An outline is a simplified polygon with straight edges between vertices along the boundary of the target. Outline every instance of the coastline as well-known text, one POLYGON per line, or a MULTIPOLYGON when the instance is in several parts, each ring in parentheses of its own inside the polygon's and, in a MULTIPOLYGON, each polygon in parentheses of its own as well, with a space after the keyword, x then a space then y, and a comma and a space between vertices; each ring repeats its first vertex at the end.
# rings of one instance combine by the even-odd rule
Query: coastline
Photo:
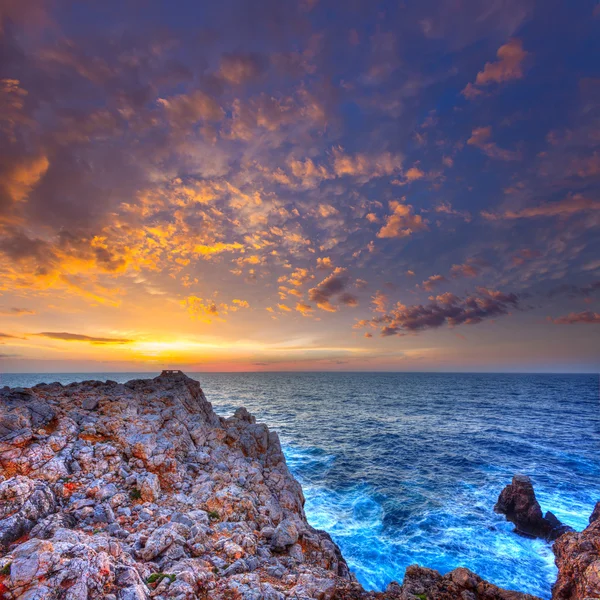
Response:
MULTIPOLYGON (((25 554, 50 552, 59 563, 66 552, 59 544, 75 543, 90 547, 89 560, 101 553, 90 540, 119 545, 107 574, 101 569, 96 576, 113 577, 116 598, 175 597, 225 597, 229 593, 283 594, 287 597, 394 598, 419 596, 418 585, 442 598, 455 592, 483 593, 490 598, 533 598, 516 592, 505 592, 460 568, 443 578, 426 569, 409 568, 403 587, 393 583, 385 593, 365 592, 348 572, 345 561, 327 533, 314 530, 305 519, 303 491, 288 471, 277 435, 256 421, 244 408, 228 419, 216 415, 196 382, 180 374, 166 374, 155 379, 124 384, 92 382, 62 386, 37 386, 31 390, 2 390, 8 408, 3 423, 12 424, 12 439, 2 445, 3 494, 13 494, 14 509, 8 519, 21 512, 31 496, 41 489, 52 508, 44 508, 26 535, 42 535, 17 544, 22 535, 7 543, 0 567, 9 568, 2 581, 11 599, 25 585, 13 571, 25 554), (152 577, 152 569, 168 567, 176 577, 172 582, 163 577, 154 591, 145 581, 152 577), (136 582, 120 588, 117 574, 124 568, 136 582), (167 432, 151 427, 141 414, 149 416, 151 425, 167 418, 167 432), (35 468, 40 452, 51 454, 43 469, 35 468), (28 419, 30 435, 13 436, 28 419), (127 515, 128 501, 144 507, 127 515), (106 467, 123 469, 113 481, 106 467), (248 480, 247 473, 256 474, 259 470, 260 484, 248 480), (191 446, 178 446, 186 430, 191 446), (99 450, 102 458, 99 465, 89 460, 90 449, 94 460, 99 450), (203 530, 196 532, 202 542, 190 537, 194 526, 203 530), (153 535, 160 551, 153 557, 153 545, 153 535), (191 431, 185 422, 191 419, 197 427, 191 431), (184 500, 192 494, 194 510, 184 500), (140 492, 140 498, 131 498, 132 488, 140 492), (119 418, 124 418, 129 429, 119 426, 119 418), (82 470, 72 470, 72 457, 82 470), (283 566, 280 579, 272 573, 283 566), (249 501, 241 514, 236 507, 249 501), (149 530, 156 518, 160 526, 149 530), (21 491, 14 495, 15 483, 21 491), (113 447, 107 455, 105 445, 113 447)), ((41 575, 45 583, 55 566, 41 575)), ((92 599, 95 588, 85 584, 92 599)))

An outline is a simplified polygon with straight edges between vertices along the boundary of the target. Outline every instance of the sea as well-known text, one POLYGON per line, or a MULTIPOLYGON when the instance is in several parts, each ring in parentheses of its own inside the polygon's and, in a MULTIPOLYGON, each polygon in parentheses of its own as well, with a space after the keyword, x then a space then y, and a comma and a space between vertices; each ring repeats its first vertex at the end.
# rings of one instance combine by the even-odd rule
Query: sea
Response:
MULTIPOLYGON (((549 598, 557 572, 551 547, 544 541, 516 536, 510 523, 492 510, 500 492, 516 472, 531 476, 542 510, 551 510, 565 523, 582 531, 600 494, 600 418, 599 377, 595 375, 376 373, 187 373, 198 380, 217 413, 226 417, 242 405, 279 433, 290 470, 303 485, 308 522, 332 535, 361 584, 367 589, 382 590, 393 580, 401 582, 406 566, 417 563, 444 573, 463 565, 496 585, 549 598)), ((0 385, 29 387, 41 382, 68 382, 92 379, 124 381, 156 375, 147 373, 81 373, 73 374, 1 374, 0 385)))

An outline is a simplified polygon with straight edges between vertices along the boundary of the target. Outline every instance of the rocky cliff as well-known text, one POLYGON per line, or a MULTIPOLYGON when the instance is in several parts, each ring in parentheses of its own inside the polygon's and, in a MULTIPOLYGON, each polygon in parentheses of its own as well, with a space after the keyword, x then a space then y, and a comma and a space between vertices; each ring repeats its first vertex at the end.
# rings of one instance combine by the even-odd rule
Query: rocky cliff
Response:
POLYGON ((342 600, 376 598, 380 600, 452 599, 525 600, 533 597, 496 588, 463 568, 446 575, 418 567, 408 568, 404 585, 392 583, 385 593, 366 592, 355 582, 340 552, 327 533, 313 529, 306 520, 301 487, 288 471, 277 435, 240 407, 231 418, 217 417, 197 382, 178 372, 165 372, 153 380, 134 380, 125 384, 91 381, 69 385, 43 384, 30 389, 0 389, 0 598, 26 600, 61 599, 145 600, 149 598, 259 600, 307 599, 342 600))

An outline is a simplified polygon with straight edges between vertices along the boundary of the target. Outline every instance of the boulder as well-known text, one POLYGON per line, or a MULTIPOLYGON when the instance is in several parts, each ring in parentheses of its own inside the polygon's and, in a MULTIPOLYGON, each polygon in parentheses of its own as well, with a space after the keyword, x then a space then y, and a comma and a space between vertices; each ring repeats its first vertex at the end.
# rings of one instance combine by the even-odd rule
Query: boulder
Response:
POLYGON ((484 580, 468 569, 460 567, 444 575, 434 570, 411 564, 406 570, 402 587, 393 582, 388 588, 389 599, 396 598, 400 600, 414 600, 418 598, 425 598, 435 600, 471 600, 479 598, 487 600, 540 600, 534 596, 500 588, 484 580))
POLYGON ((557 580, 552 589, 552 600, 582 600, 596 598, 600 598, 600 519, 596 519, 582 532, 568 532, 557 539, 554 543, 553 548, 558 574, 557 580))
POLYGON ((297 528, 293 521, 289 519, 285 519, 276 527, 270 539, 270 545, 273 550, 277 552, 282 552, 297 542, 299 537, 297 528))
POLYGON ((544 516, 538 501, 530 478, 524 475, 515 475, 511 483, 503 489, 494 508, 495 512, 505 515, 507 520, 515 524, 515 532, 526 537, 538 537, 549 541, 553 541, 565 533, 573 530, 569 526, 562 524, 554 514, 548 511, 544 516))

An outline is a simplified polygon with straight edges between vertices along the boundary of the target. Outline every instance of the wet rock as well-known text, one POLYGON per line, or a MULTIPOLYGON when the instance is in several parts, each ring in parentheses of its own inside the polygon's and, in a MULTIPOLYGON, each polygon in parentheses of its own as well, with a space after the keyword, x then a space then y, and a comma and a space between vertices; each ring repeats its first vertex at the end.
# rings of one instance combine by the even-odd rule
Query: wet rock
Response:
POLYGON ((554 543, 553 548, 558 574, 557 580, 552 589, 552 600, 582 600, 596 598, 600 598, 600 519, 594 519, 583 532, 569 532, 559 537, 554 543))
POLYGON ((540 600, 534 596, 504 589, 491 584, 465 568, 458 568, 443 576, 439 572, 416 565, 412 565, 407 568, 402 586, 389 586, 388 593, 394 598, 401 600, 415 600, 423 597, 436 600, 471 600, 476 597, 488 600, 540 600))
POLYGON ((526 537, 538 537, 549 541, 553 541, 565 533, 573 529, 561 523, 553 513, 549 512, 544 516, 541 508, 536 498, 534 489, 530 478, 524 475, 515 475, 511 483, 503 489, 494 508, 495 511, 505 515, 507 520, 515 524, 515 532, 526 537))

